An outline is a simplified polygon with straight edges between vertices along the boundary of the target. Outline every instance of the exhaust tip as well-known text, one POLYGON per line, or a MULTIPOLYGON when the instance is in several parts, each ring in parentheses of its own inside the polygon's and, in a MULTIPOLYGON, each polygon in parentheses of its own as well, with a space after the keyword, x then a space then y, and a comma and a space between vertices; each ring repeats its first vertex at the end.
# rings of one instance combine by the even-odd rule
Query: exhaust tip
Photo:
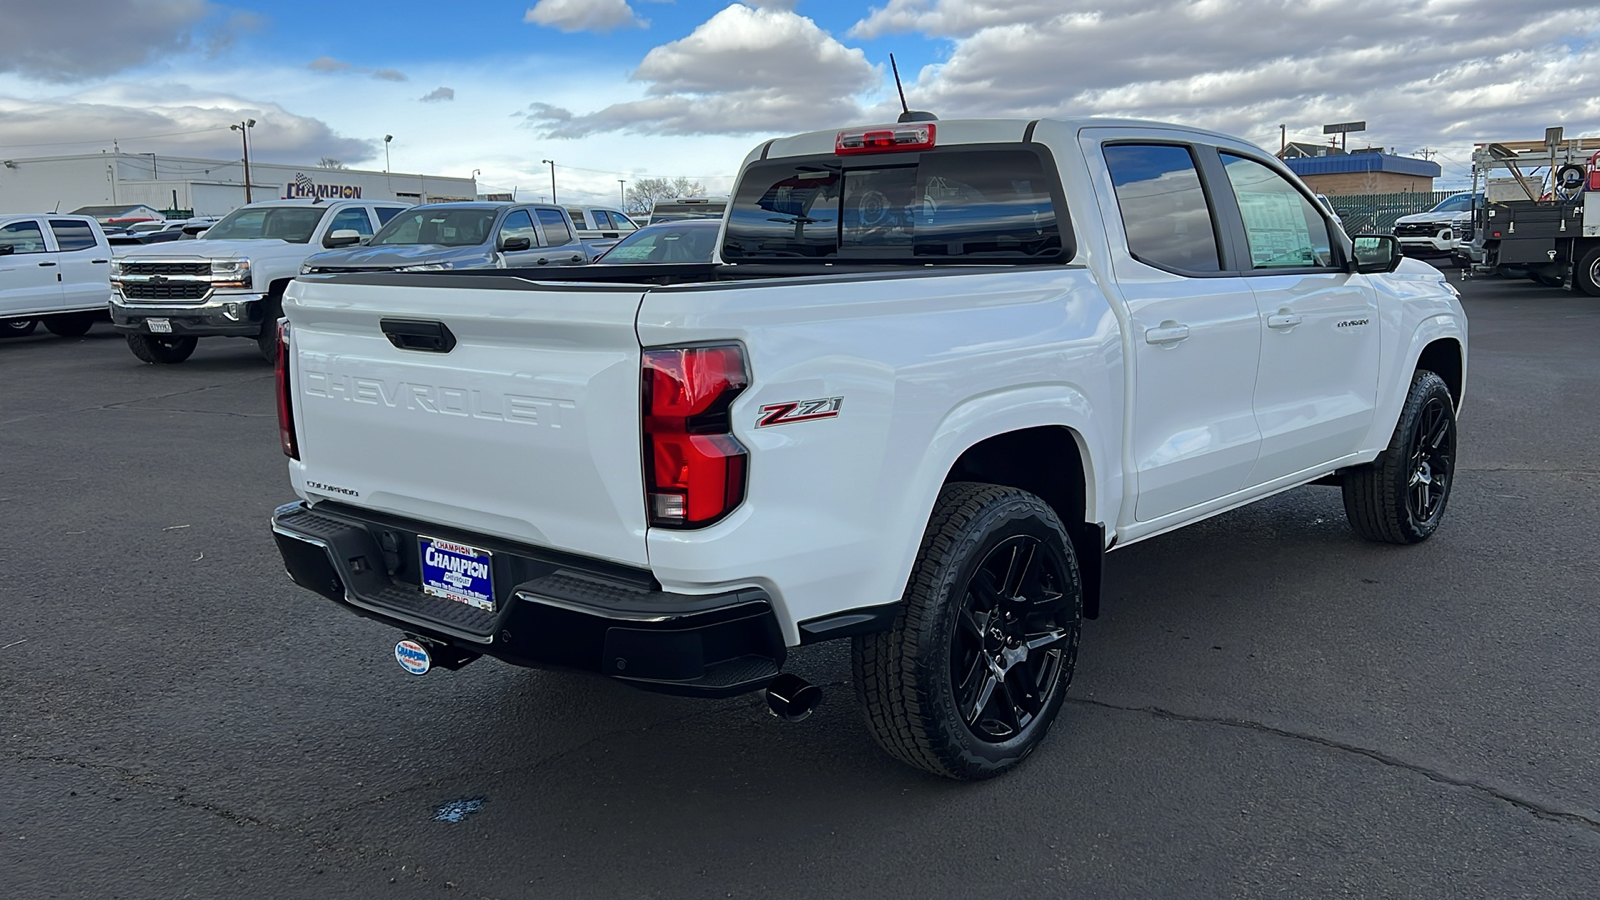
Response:
POLYGON ((766 698, 769 709, 774 716, 789 722, 799 722, 808 717, 820 702, 822 694, 819 688, 793 673, 780 673, 767 688, 766 698))

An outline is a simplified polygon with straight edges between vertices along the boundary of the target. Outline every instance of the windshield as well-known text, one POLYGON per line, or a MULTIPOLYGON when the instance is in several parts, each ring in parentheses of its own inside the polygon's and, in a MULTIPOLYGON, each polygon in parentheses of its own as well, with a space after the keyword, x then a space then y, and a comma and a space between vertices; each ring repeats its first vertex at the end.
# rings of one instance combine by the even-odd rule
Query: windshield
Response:
POLYGON ((499 210, 475 208, 468 209, 416 208, 397 215, 368 242, 368 246, 385 245, 419 245, 470 246, 486 243, 499 210))
POLYGON ((1472 208, 1472 195, 1464 193, 1447 198, 1432 209, 1431 212, 1456 212, 1467 211, 1472 208))
POLYGON ((654 225, 633 233, 620 241, 604 254, 597 262, 607 264, 705 263, 711 262, 721 222, 701 219, 662 225, 654 225))
POLYGON ((281 207, 246 207, 236 210, 208 229, 203 237, 209 240, 232 240, 277 239, 292 243, 307 243, 328 209, 324 206, 281 207))

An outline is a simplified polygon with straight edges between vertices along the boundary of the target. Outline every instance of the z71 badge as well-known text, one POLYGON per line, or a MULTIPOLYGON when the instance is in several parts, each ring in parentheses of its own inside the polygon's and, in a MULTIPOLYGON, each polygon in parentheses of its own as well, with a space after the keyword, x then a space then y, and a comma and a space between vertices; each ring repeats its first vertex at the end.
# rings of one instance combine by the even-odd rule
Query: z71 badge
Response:
POLYGON ((801 401, 784 402, 766 405, 761 408, 756 427, 764 427, 798 422, 837 417, 840 413, 843 397, 833 397, 801 401))

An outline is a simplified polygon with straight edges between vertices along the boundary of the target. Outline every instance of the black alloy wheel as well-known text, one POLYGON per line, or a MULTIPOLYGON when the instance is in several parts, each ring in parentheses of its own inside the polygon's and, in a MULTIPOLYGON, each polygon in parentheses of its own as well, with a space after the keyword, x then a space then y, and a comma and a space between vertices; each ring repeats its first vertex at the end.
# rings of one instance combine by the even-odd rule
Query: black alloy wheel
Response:
POLYGON ((1431 529, 1443 512, 1454 471, 1456 437, 1454 416, 1449 396, 1431 395, 1418 415, 1412 435, 1408 456, 1410 473, 1406 498, 1407 511, 1417 527, 1431 529))
POLYGON ((1430 537, 1442 520, 1456 475, 1456 424, 1454 399, 1442 377, 1432 371, 1417 370, 1388 447, 1371 463, 1342 470, 1343 497, 1348 521, 1356 532, 1368 540, 1397 544, 1416 544, 1430 537))
POLYGON ((1014 535, 989 551, 968 580, 958 611, 958 625, 951 646, 952 687, 962 719, 975 738, 990 743, 1002 743, 1017 737, 1040 715, 1063 672, 1064 655, 1075 623, 1075 607, 1064 590, 1069 581, 1062 560, 1031 535, 1014 535))

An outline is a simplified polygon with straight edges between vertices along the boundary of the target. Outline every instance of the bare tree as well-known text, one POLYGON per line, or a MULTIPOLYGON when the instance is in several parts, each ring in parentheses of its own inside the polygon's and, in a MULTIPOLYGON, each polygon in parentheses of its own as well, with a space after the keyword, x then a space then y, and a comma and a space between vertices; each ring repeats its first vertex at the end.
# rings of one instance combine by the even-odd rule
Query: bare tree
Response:
POLYGON ((634 181, 627 189, 624 211, 631 214, 648 214, 656 201, 681 197, 702 196, 708 191, 703 184, 683 176, 672 178, 645 178, 634 181))
POLYGON ((319 158, 318 167, 328 169, 346 169, 347 167, 339 159, 328 157, 319 158))

